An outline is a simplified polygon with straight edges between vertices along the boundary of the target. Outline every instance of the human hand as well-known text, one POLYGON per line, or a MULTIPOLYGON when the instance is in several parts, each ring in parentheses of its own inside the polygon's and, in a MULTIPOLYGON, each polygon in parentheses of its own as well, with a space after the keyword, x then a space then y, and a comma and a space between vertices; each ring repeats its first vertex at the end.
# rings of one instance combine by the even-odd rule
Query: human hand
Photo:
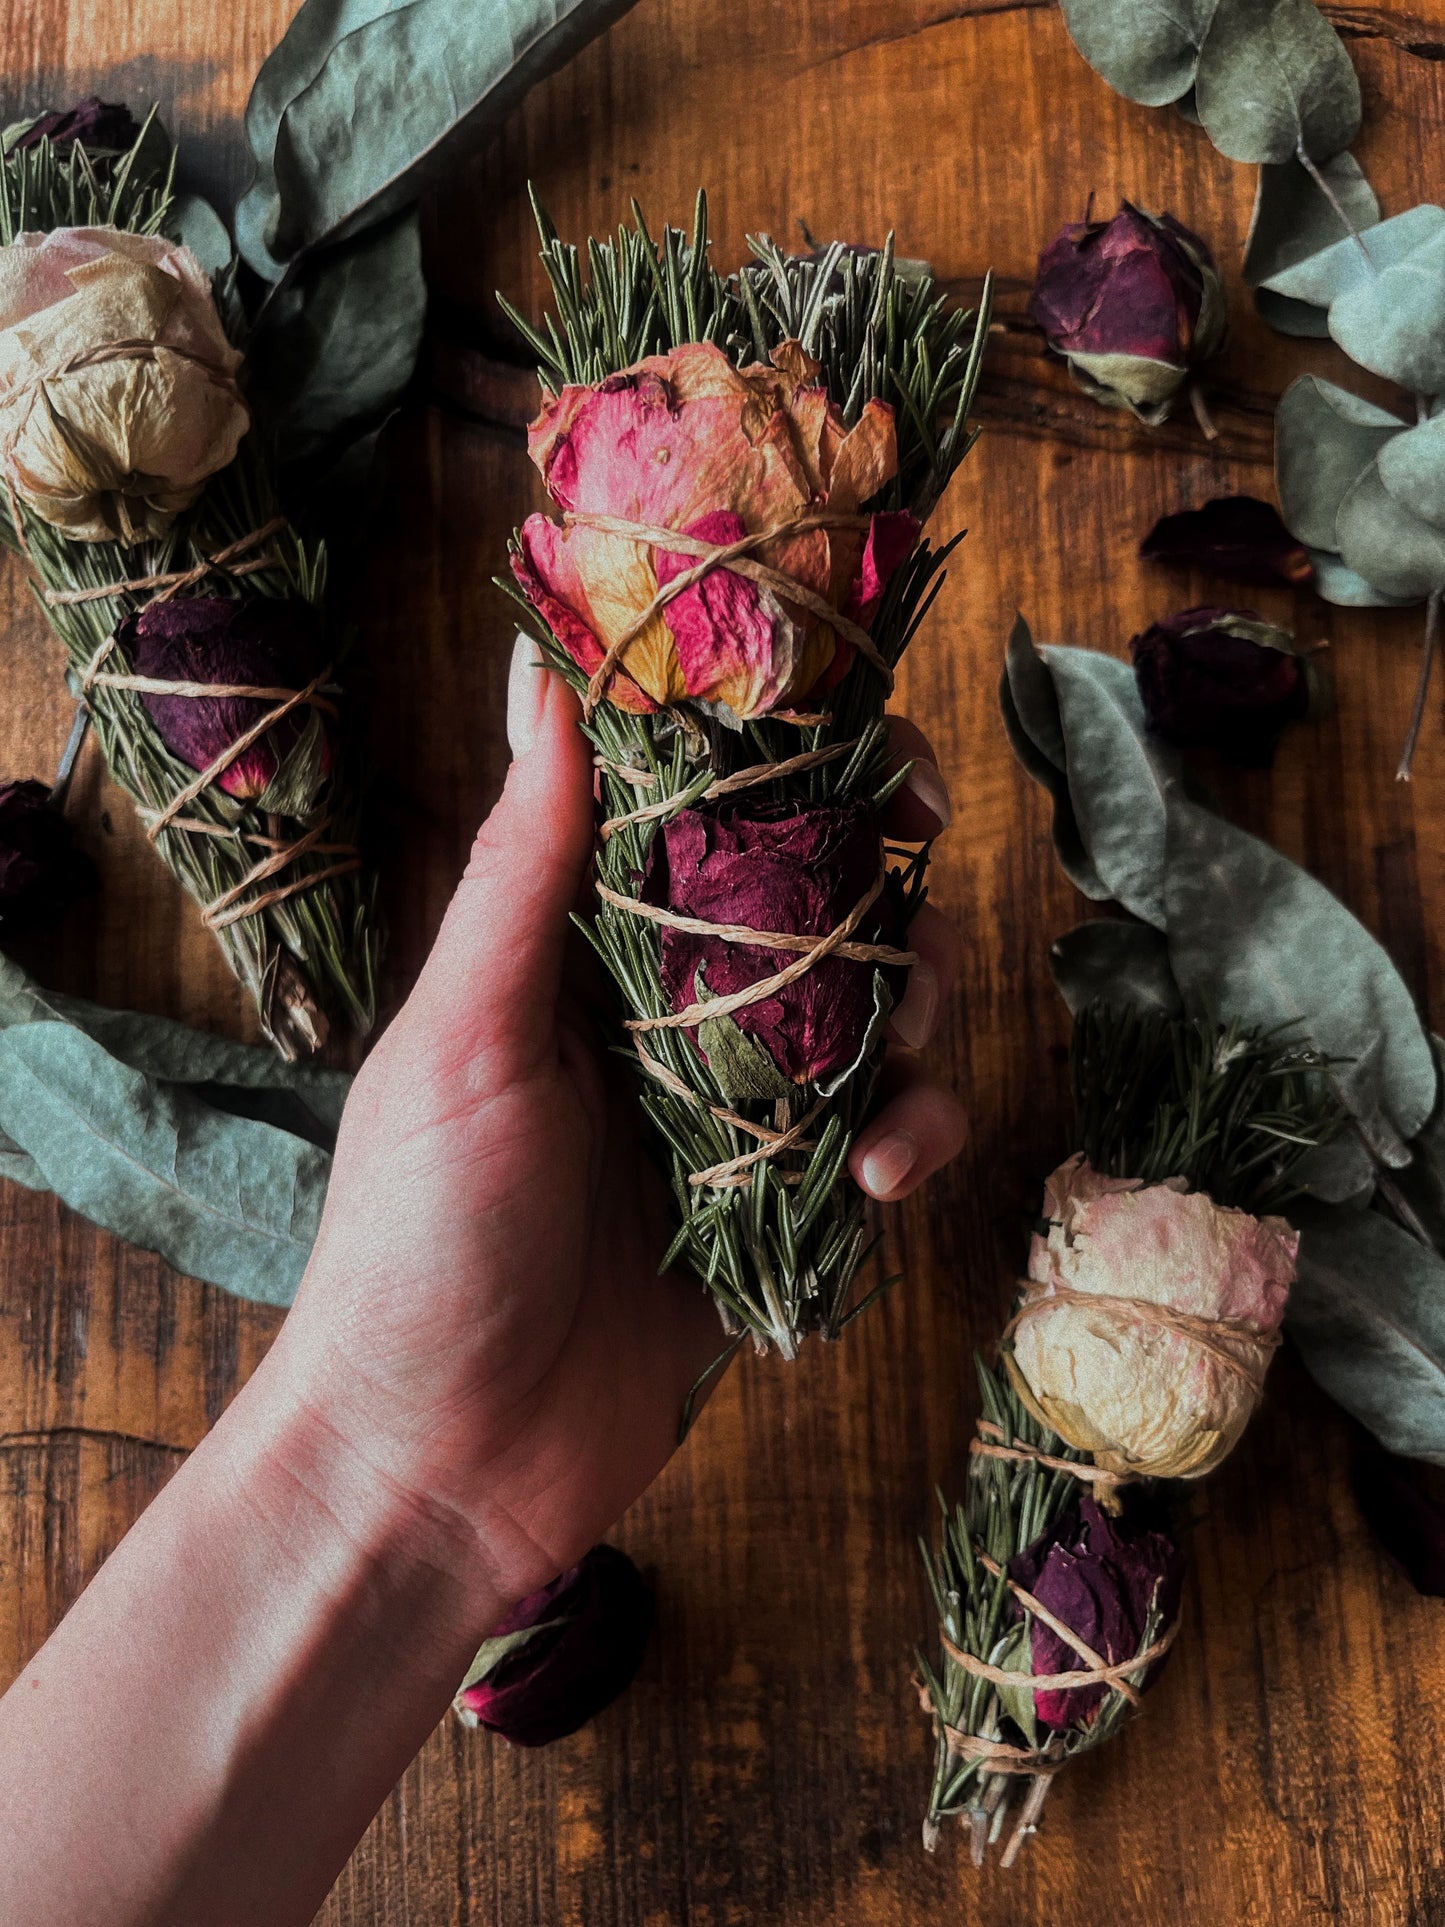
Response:
MULTIPOLYGON (((371 1468, 415 1500, 476 1532, 499 1597, 520 1598, 577 1559, 651 1481, 675 1448, 684 1399, 725 1345, 711 1301, 695 1280, 656 1270, 671 1233, 666 1187, 641 1138, 634 1082, 598 1045, 591 960, 568 921, 584 887, 593 841, 592 770, 573 695, 519 637, 509 686, 508 733, 515 759, 413 993, 360 1072, 343 1119, 323 1225, 306 1278, 278 1345, 298 1394, 371 1468)), ((960 1149, 965 1125, 958 1101, 920 1074, 908 1055, 932 1036, 957 968, 957 939, 941 914, 925 905, 909 931, 920 960, 896 1012, 880 1106, 851 1149, 851 1173, 871 1196, 892 1201, 907 1194, 960 1149)), ((898 758, 916 758, 914 774, 890 807, 887 832, 911 840, 933 835, 948 822, 948 794, 921 733, 895 723, 898 758)))

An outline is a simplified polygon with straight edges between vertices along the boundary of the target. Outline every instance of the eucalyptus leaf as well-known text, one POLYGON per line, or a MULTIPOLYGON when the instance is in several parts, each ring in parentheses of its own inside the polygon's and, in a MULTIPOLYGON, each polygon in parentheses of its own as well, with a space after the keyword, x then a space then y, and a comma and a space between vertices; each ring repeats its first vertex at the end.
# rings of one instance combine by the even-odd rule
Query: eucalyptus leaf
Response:
POLYGON ((534 83, 564 63, 626 11, 632 0, 492 0, 486 5, 458 5, 455 0, 307 0, 262 68, 245 118, 257 174, 238 211, 238 237, 248 262, 271 279, 302 251, 357 232, 415 203, 424 176, 455 141, 494 129, 534 83))
POLYGON ((1309 1370, 1326 1391, 1392 1451, 1445 1465, 1445 1260, 1377 1211, 1307 1208, 1300 1215, 1302 1238, 1297 1279, 1290 1294, 1285 1323, 1309 1370))
MULTIPOLYGON (((1295 156, 1285 161, 1261 167, 1243 265, 1244 282, 1256 291, 1256 304, 1263 318, 1283 333, 1318 338, 1328 338, 1327 306, 1278 292, 1270 279, 1325 250, 1348 234, 1329 199, 1295 156)), ((1344 151, 1320 167, 1323 176, 1357 232, 1374 227, 1381 217, 1377 198, 1353 156, 1344 151)))
POLYGON ((1372 284, 1380 273, 1409 258, 1418 249, 1445 233, 1445 209, 1424 203, 1369 227, 1367 232, 1335 241, 1273 271, 1263 283, 1281 294, 1326 309, 1341 296, 1372 284))
POLYGON ((1378 474, 1387 492, 1415 517, 1445 529, 1445 416, 1435 415, 1383 445, 1377 458, 1378 474))
POLYGON ((166 232, 193 252, 205 273, 213 276, 229 268, 234 257, 234 248, 230 234, 216 209, 201 196, 191 193, 176 195, 170 204, 166 219, 166 232))
MULTIPOLYGON (((1413 999, 1383 947, 1326 887, 1277 850, 1196 804, 1181 802, 1172 815, 1167 882, 1167 925, 1171 963, 1190 1007, 1266 1029, 1290 1025, 1336 1062, 1332 1075, 1376 1158, 1397 1167, 1409 1161, 1408 1144, 1432 1114, 1438 1095, 1438 1069, 1413 999)), ((1363 1181, 1357 1173, 1349 1182, 1351 1192, 1363 1181)))
POLYGON ((1148 924, 1100 919, 1078 926, 1053 942, 1049 958, 1051 973, 1072 1015, 1090 1003, 1102 1002, 1112 1007, 1173 1014, 1182 1011, 1182 997, 1172 969, 1166 935, 1148 924))
POLYGON ((1308 552, 1314 574, 1313 588, 1322 599, 1336 606, 1355 607, 1403 607, 1418 602, 1418 596, 1390 596, 1368 582, 1347 566, 1336 553, 1310 548, 1308 552))
POLYGON ((1216 0, 1061 0, 1067 31, 1085 60, 1116 92, 1143 105, 1160 106, 1181 100, 1192 88, 1199 52, 1216 0))
POLYGON ((58 1197, 99 1225, 166 1258, 175 1268, 253 1300, 284 1306, 293 1298, 316 1235, 331 1164, 325 1151, 268 1125, 216 1112, 185 1085, 163 1083, 121 1063, 76 1027, 55 1020, 10 1026, 0 1036, 0 1130, 25 1149, 58 1197))
POLYGON ((1445 232, 1440 232, 1397 262, 1336 298, 1329 308, 1329 332, 1338 345, 1361 366, 1408 389, 1433 395, 1445 390, 1445 232))
MULTIPOLYGON (((1411 1218, 1440 1255, 1445 1256, 1445 1102, 1441 1102, 1426 1128, 1413 1140, 1411 1163, 1391 1178, 1394 1195, 1386 1200, 1400 1217, 1411 1218)), ((1432 1044, 1445 1088, 1445 1042, 1435 1035, 1432 1044)))
POLYGON ((1336 544, 1346 565, 1389 595, 1422 598, 1445 587, 1445 532, 1411 513, 1384 486, 1377 457, 1346 493, 1338 511, 1336 544))
POLYGON ((0 1132, 0 1178, 6 1178, 32 1190, 49 1191, 50 1187, 39 1167, 20 1146, 4 1134, 0 1132))
POLYGON ((1337 518, 1345 495, 1391 437, 1403 433, 1406 425, 1393 415, 1315 374, 1298 377, 1283 394, 1276 411, 1276 477, 1283 519, 1295 537, 1315 550, 1338 551, 1337 518))
POLYGON ((1195 98, 1201 122, 1214 145, 1230 159, 1261 164, 1282 164, 1301 150, 1317 162, 1334 157, 1353 142, 1361 125, 1361 99, 1358 79, 1342 41, 1311 0, 1218 0, 1201 48, 1195 78, 1195 98))
POLYGON ((250 348, 249 363, 282 466, 335 454, 342 443, 369 432, 394 410, 412 376, 421 341, 426 305, 417 214, 410 210, 351 241, 308 258, 267 305, 250 348))
POLYGON ((1074 814, 1066 772, 1066 754, 1058 703, 1051 678, 1036 651, 1026 621, 1018 615, 1011 634, 998 697, 1009 740, 1025 770, 1050 793, 1053 804, 1052 834, 1059 861, 1076 888, 1095 901, 1107 900, 1111 893, 1088 857, 1074 814))
POLYGON ((1080 832, 1091 863, 1111 896, 1135 915, 1159 927, 1164 923, 1164 869, 1169 813, 1169 789, 1179 767, 1175 754, 1149 736, 1132 666, 1096 652, 1047 646, 1039 652, 1053 679, 1066 740, 1069 790, 1080 832))

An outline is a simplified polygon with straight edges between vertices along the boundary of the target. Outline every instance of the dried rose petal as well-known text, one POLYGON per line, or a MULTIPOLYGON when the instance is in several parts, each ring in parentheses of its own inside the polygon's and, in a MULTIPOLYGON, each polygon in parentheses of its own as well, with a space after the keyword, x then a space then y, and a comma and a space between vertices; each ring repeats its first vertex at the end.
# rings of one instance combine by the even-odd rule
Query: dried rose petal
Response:
MULTIPOLYGON (((117 636, 139 675, 170 682, 300 689, 321 667, 315 615, 306 603, 265 598, 246 601, 221 596, 151 603, 121 626, 117 636)), ((193 697, 145 693, 140 698, 167 748, 191 769, 203 770, 278 703, 276 699, 193 697)), ((299 708, 277 723, 227 767, 216 780, 227 795, 252 801, 263 793, 308 725, 309 710, 299 708)), ((328 773, 335 754, 329 731, 324 731, 320 773, 328 773)))
POLYGON ((70 826, 51 802, 51 791, 39 780, 0 781, 0 934, 7 938, 59 915, 76 898, 96 888, 96 875, 90 860, 74 846, 70 826))
POLYGON ((1218 496, 1198 509, 1180 511, 1159 519, 1139 546, 1142 559, 1205 570, 1228 579, 1257 584, 1281 583, 1293 587, 1309 585, 1314 577, 1307 550, 1290 534, 1274 505, 1249 495, 1218 496))
POLYGON ((1296 652, 1294 635, 1247 610, 1201 607, 1180 612, 1135 637, 1130 644, 1139 690, 1151 730, 1178 747, 1216 747, 1240 763, 1261 766, 1270 762, 1279 734, 1288 722, 1305 717, 1311 706, 1311 686, 1306 661, 1296 652))
MULTIPOLYGON (((737 369, 714 344, 693 342, 588 387, 570 386, 546 402, 529 435, 530 450, 555 504, 569 515, 606 517, 719 545, 825 507, 855 515, 898 471, 893 410, 873 399, 850 430, 820 381, 819 367, 794 342, 780 345, 771 365, 737 369)), ((615 676, 607 693, 616 706, 642 713, 685 698, 710 705, 727 721, 761 716, 836 680, 851 660, 852 647, 821 619, 774 590, 731 571, 715 569, 652 616, 627 646, 626 673, 615 676)), ((591 673, 614 641, 633 630, 662 587, 696 565, 697 556, 587 524, 534 515, 524 525, 512 566, 518 582, 574 662, 591 673)), ((906 514, 888 513, 863 528, 820 528, 780 536, 750 553, 753 559, 802 585, 856 622, 869 620, 892 572, 917 541, 917 523, 906 514)))
MULTIPOLYGON (((643 896, 689 917, 785 934, 823 935, 839 924, 877 878, 884 857, 877 819, 865 804, 851 804, 750 811, 737 807, 682 811, 670 819, 653 845, 643 896)), ((858 1057, 874 1015, 874 965, 830 956, 790 985, 733 1013, 736 1026, 762 1046, 778 1070, 794 1083, 821 1082, 844 1070, 858 1057)), ((662 981, 675 1013, 697 1002, 699 972, 707 997, 720 998, 780 971, 793 954, 663 927, 661 954, 662 981)), ((881 942, 892 941, 896 917, 886 892, 875 907, 881 942)))
POLYGON ((1257 1403, 1252 1381, 1264 1374, 1293 1279, 1299 1238, 1284 1220, 1217 1206, 1204 1193, 1185 1191, 1182 1179, 1144 1186, 1119 1182, 1105 1192, 1088 1162, 1077 1154, 1051 1175, 1046 1190, 1048 1230, 1033 1238, 1028 1275, 1043 1291, 1043 1308, 1024 1316, 1014 1334, 1008 1368, 1023 1396, 1060 1436, 1110 1470, 1158 1478, 1202 1477, 1230 1452, 1257 1403), (1214 1323, 1210 1345, 1135 1310, 1121 1300, 1139 1300, 1214 1323), (1056 1289, 1100 1302, 1048 1304, 1056 1289))
POLYGON ((573 1733, 613 1701, 630 1683, 640 1666, 655 1616, 654 1597, 632 1561, 621 1551, 605 1544, 593 1547, 579 1563, 513 1608, 493 1631, 492 1638, 542 1624, 537 1636, 500 1660, 485 1676, 457 1694, 456 1710, 465 1723, 485 1726, 519 1746, 542 1746, 573 1733))
POLYGON ((105 102, 93 94, 69 108, 49 110, 36 118, 10 141, 7 152, 11 154, 36 147, 46 138, 57 152, 64 152, 77 143, 94 152, 125 153, 139 140, 141 129, 126 105, 105 102))
POLYGON ((1155 217, 1125 201, 1112 221, 1068 224, 1041 254, 1029 312, 1053 351, 1066 358, 1079 384, 1099 401, 1130 409, 1151 425, 1163 420, 1187 374, 1219 349, 1226 328, 1222 283, 1207 244, 1168 214, 1155 217))
MULTIPOLYGON (((1127 1661, 1143 1650, 1152 1612, 1155 1617, 1155 1638, 1163 1637, 1178 1615, 1184 1568, 1183 1556, 1171 1540, 1157 1531, 1128 1531, 1086 1497, 1077 1515, 1009 1562, 1009 1575, 1110 1665, 1127 1661)), ((1035 1712, 1041 1724, 1054 1731, 1089 1726, 1109 1695, 1107 1684, 1034 1691, 1035 1712)), ((1029 1639, 1033 1672, 1042 1678, 1089 1669, 1076 1649, 1040 1620, 1034 1619, 1029 1639)), ((1163 1662, 1162 1654, 1139 1684, 1147 1687, 1163 1662)))

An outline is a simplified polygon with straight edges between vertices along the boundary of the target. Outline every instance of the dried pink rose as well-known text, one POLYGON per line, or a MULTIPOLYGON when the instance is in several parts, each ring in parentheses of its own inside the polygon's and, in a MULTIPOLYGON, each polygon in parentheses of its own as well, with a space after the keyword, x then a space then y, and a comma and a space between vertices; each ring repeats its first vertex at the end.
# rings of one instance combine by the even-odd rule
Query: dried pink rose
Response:
POLYGON ((235 379, 242 358, 226 337, 205 272, 190 250, 166 238, 98 227, 23 234, 0 250, 0 453, 9 487, 36 516, 75 540, 134 543, 161 535, 198 494, 204 481, 231 461, 250 420, 235 379))
MULTIPOLYGON (((784 934, 824 936, 841 922, 878 877, 884 854, 876 817, 865 805, 851 804, 750 811, 739 807, 681 811, 669 820, 653 846, 642 897, 692 918, 784 934)), ((829 956, 791 984, 734 1012, 732 1023, 764 1051, 775 1070, 791 1083, 826 1082, 857 1061, 877 1017, 874 964, 829 956)), ((796 954, 662 927, 661 980, 675 1013, 705 999, 721 998, 780 971, 796 954)), ((770 1094, 737 1083, 735 1066, 717 1059, 730 1033, 713 1034, 706 1025, 699 1044, 733 1097, 770 1094)), ((886 890, 859 931, 859 941, 892 942, 897 914, 886 890)))
POLYGON ((519 1746, 543 1746, 571 1734, 611 1703, 630 1683, 641 1664, 655 1615, 653 1596, 633 1562, 618 1549, 601 1543, 547 1586, 519 1602, 494 1629, 453 1703, 463 1724, 486 1727, 519 1746))
POLYGON ((1022 1397, 1062 1438, 1109 1470, 1155 1478, 1203 1476, 1230 1452, 1253 1410, 1294 1276, 1299 1238, 1284 1220, 1221 1207, 1176 1179, 1151 1185, 1102 1177, 1078 1154, 1053 1173, 1045 1188, 1046 1233, 1033 1238, 1028 1273, 1039 1309, 1027 1311, 1014 1332, 1008 1366, 1022 1397), (1131 1299, 1210 1323, 1207 1339, 1135 1309, 1131 1299), (1059 1291, 1097 1298, 1099 1303, 1048 1302, 1059 1291))
MULTIPOLYGON (((719 545, 790 522, 811 509, 857 514, 898 472, 893 410, 873 399, 850 430, 819 380, 819 368, 794 341, 774 350, 773 365, 737 369, 715 344, 691 343, 589 387, 571 386, 545 401, 528 443, 554 503, 567 514, 605 516, 719 545)), ((804 698, 845 671, 853 650, 827 623, 769 588, 718 567, 651 616, 630 646, 607 695, 619 707, 643 713, 684 698, 710 705, 727 721, 756 717, 804 698)), ((533 514, 523 527, 513 566, 518 582, 573 660, 590 674, 609 646, 643 616, 661 587, 695 565, 697 557, 622 534, 533 514)), ((869 623, 893 571, 917 542, 917 523, 906 513, 879 513, 866 526, 782 534, 749 553, 752 559, 802 584, 860 625, 869 623)))
MULTIPOLYGON (((1110 1665, 1128 1661, 1146 1648, 1146 1634, 1152 1622, 1154 1640, 1164 1637, 1178 1615, 1184 1568, 1183 1555, 1169 1538, 1155 1531, 1132 1531, 1109 1517, 1093 1500, 1085 1498, 1074 1516, 1009 1562, 1009 1575, 1110 1665)), ((1052 1732, 1089 1726, 1109 1695, 1109 1686, 1102 1684, 1071 1688, 1034 1690, 1035 1716, 1052 1732)), ((1030 1632, 1030 1665, 1035 1676, 1046 1677, 1087 1670, 1087 1664, 1074 1647, 1040 1619, 1033 1619, 1030 1632)), ((1150 1684, 1164 1658, 1161 1654, 1137 1686, 1150 1684)))
POLYGON ((1112 221, 1069 223, 1041 254, 1029 312, 1053 350, 1066 359, 1079 385, 1104 404, 1128 408, 1152 426, 1162 421, 1190 371, 1216 352, 1223 340, 1226 318, 1222 283, 1207 244, 1167 213, 1157 218, 1125 201, 1112 221))
MULTIPOLYGON (((305 602, 264 598, 201 597, 185 600, 153 601, 119 627, 118 639, 139 675, 160 681, 296 690, 305 686, 322 666, 315 614, 305 602)), ((279 698, 210 697, 144 693, 140 698, 168 750, 197 772, 209 768, 220 754, 278 704, 279 698)), ((317 776, 328 775, 334 761, 334 744, 325 719, 310 707, 295 708, 230 763, 215 781, 230 796, 249 801, 261 797, 306 731, 319 731, 317 776)))

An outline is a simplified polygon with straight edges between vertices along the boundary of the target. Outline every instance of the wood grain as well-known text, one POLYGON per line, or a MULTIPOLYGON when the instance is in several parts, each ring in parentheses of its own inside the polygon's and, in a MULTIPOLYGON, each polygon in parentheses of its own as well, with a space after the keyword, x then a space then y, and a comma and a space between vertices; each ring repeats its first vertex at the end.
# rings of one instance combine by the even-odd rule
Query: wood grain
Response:
MULTIPOLYGON (((505 763, 499 711, 511 630, 489 579, 535 491, 517 431, 529 405, 491 291, 540 302, 524 184, 534 178, 565 234, 610 226, 637 194, 653 223, 687 216, 698 181, 710 187, 718 258, 734 262, 749 230, 897 240, 963 290, 997 269, 1003 318, 981 408, 988 432, 941 509, 941 530, 970 529, 952 580, 902 674, 899 699, 931 728, 958 812, 938 852, 935 893, 965 930, 967 965, 932 1060, 972 1108, 972 1144, 926 1196, 887 1216, 883 1266, 905 1280, 842 1346, 735 1369, 681 1455, 617 1535, 658 1581, 660 1630, 636 1688, 587 1732, 539 1756, 441 1728, 386 1805, 322 1914, 328 1927, 906 1926, 967 1918, 985 1927, 1346 1922, 1371 1927, 1445 1924, 1437 1707, 1445 1697, 1445 1621, 1375 1551, 1349 1495, 1350 1432, 1286 1355, 1245 1444, 1200 1495, 1184 1637, 1138 1725, 1059 1785, 1040 1836, 1012 1876, 971 1870, 953 1837, 931 1861, 917 1845, 928 1737, 906 1684, 912 1645, 928 1628, 914 1533, 929 1528, 932 1479, 960 1472, 974 1407, 971 1354, 997 1331, 1037 1180, 1062 1145, 1064 1017, 1046 977, 1047 939, 1084 913, 1053 863, 1043 800, 1013 766, 994 708, 1003 634, 1020 606, 1041 636, 1119 650, 1144 623, 1217 587, 1145 568, 1135 544, 1156 515, 1234 487, 1268 492, 1269 409, 1293 372, 1339 368, 1329 345, 1285 343, 1258 326, 1237 282, 1253 182, 1180 119, 1120 102, 1082 66, 1049 5, 925 0, 644 0, 607 38, 542 88, 434 195, 427 226, 438 335, 418 397, 395 432, 384 530, 357 603, 393 935, 385 991, 393 1007, 414 974, 505 763), (1182 421, 1153 436, 1086 403, 1043 359, 1021 316, 1037 247, 1093 193, 1171 209, 1211 239, 1230 276, 1235 329, 1219 367, 1219 443, 1182 421)), ((0 1186, 0 1675, 13 1674, 265 1351, 276 1317, 175 1277, 41 1198, 0 1186)), ((1332 716, 1288 737, 1273 775, 1232 779, 1230 807, 1326 879, 1389 944, 1437 1022, 1445 1008, 1445 716, 1435 693, 1412 787, 1391 780, 1417 661, 1418 617, 1347 613, 1278 591, 1256 600, 1330 649, 1340 699, 1332 716)), ((196 141, 202 177, 235 178, 236 122, 252 72, 284 23, 285 1, 0 0, 9 93, 24 106, 83 91, 161 95, 196 141)), ((106 892, 43 961, 62 986, 246 1034, 249 1020, 208 939, 141 846, 124 804, 92 767, 78 796, 106 892)), ((1366 86, 1365 165, 1390 210, 1435 193, 1445 110, 1445 0, 1335 9, 1366 86)), ((0 574, 0 771, 48 772, 66 732, 55 651, 12 567, 0 574)))

